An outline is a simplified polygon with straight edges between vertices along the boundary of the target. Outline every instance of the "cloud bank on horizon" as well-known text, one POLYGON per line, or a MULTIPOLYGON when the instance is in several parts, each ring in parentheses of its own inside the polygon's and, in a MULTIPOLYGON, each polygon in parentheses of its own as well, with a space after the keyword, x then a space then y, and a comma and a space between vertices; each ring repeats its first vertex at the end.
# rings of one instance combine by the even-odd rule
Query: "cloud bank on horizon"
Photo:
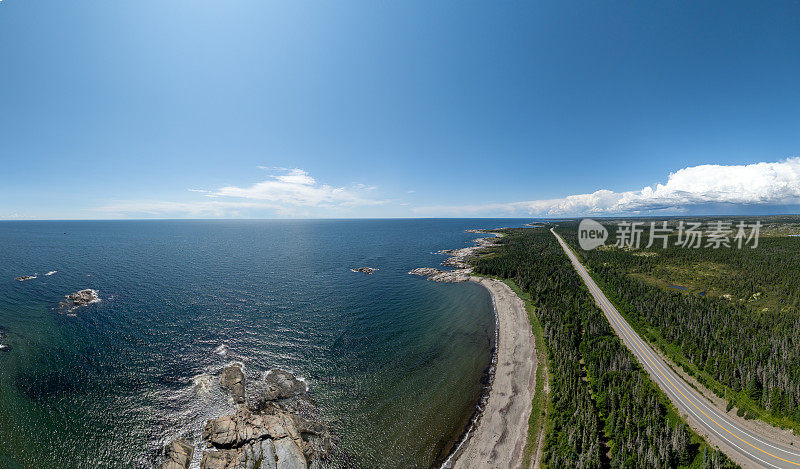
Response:
POLYGON ((244 186, 230 185, 211 190, 194 188, 189 191, 199 194, 200 200, 186 201, 123 201, 96 208, 96 212, 122 217, 141 215, 161 217, 233 217, 248 216, 271 217, 360 217, 366 207, 381 207, 379 213, 387 212, 387 216, 418 216, 435 217, 470 216, 493 217, 553 217, 661 214, 693 214, 703 207, 726 207, 732 210, 749 210, 767 207, 800 207, 800 157, 794 157, 776 162, 765 162, 743 165, 720 165, 710 164, 687 167, 670 173, 664 182, 633 191, 616 192, 606 188, 591 193, 570 195, 562 198, 466 205, 439 205, 414 207, 400 197, 391 200, 375 196, 376 187, 363 184, 337 187, 319 182, 306 171, 298 168, 260 168, 275 172, 267 180, 244 186))
POLYGON ((355 184, 349 187, 337 187, 319 183, 305 171, 301 169, 258 167, 264 170, 276 171, 281 174, 271 174, 268 180, 242 187, 231 185, 212 190, 190 188, 189 191, 202 194, 207 199, 190 202, 154 201, 128 201, 115 203, 96 208, 98 212, 120 215, 139 214, 151 215, 232 217, 241 216, 243 211, 266 211, 282 217, 313 217, 324 211, 334 214, 344 212, 360 206, 372 206, 384 204, 386 201, 365 196, 376 187, 360 184, 355 184))
POLYGON ((800 204, 800 157, 793 157, 777 162, 763 162, 745 165, 702 165, 687 167, 669 174, 667 181, 635 191, 617 192, 605 189, 585 194, 570 195, 562 198, 503 203, 455 206, 431 206, 414 208, 415 213, 422 215, 476 215, 488 213, 505 216, 520 215, 545 217, 590 216, 690 213, 695 209, 702 207, 727 205, 731 208, 747 208, 793 206, 800 204))

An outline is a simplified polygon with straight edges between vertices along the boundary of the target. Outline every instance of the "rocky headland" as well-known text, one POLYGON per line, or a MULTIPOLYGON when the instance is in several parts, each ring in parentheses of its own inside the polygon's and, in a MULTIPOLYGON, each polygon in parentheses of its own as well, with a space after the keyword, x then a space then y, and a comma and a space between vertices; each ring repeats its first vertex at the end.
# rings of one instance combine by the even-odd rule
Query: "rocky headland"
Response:
MULTIPOLYGON (((331 436, 326 426, 313 418, 313 406, 307 395, 308 387, 304 381, 283 370, 271 370, 265 377, 249 389, 255 389, 251 396, 245 394, 246 377, 241 364, 232 364, 223 369, 220 379, 220 385, 229 392, 237 407, 236 413, 207 421, 200 438, 204 447, 200 463, 200 469, 295 469, 318 468, 326 460, 332 445, 331 436)), ((161 469, 187 469, 194 456, 194 447, 188 439, 176 439, 166 446, 161 469)))
POLYGON ((431 281, 449 283, 455 283, 469 281, 471 269, 460 269, 447 271, 434 268, 415 268, 408 272, 409 274, 422 276, 431 281))
MULTIPOLYGON (((502 233, 493 233, 495 237, 488 237, 478 238, 473 240, 474 245, 459 249, 447 249, 439 251, 440 254, 450 255, 441 265, 454 268, 454 270, 445 270, 427 267, 411 269, 408 274, 423 276, 432 281, 439 282, 453 283, 469 281, 472 271, 469 261, 472 258, 479 252, 496 244, 498 238, 503 237, 502 233)), ((477 233, 486 234, 491 232, 483 230, 465 230, 470 233, 477 233)))

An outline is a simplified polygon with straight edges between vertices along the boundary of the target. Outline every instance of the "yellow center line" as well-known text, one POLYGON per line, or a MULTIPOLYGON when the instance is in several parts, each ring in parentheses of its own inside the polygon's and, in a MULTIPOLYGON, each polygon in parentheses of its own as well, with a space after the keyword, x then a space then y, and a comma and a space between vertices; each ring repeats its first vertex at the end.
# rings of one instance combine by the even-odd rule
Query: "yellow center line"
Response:
POLYGON ((734 434, 701 409, 672 382, 669 378, 653 361, 622 325, 622 319, 620 315, 594 282, 567 245, 554 231, 553 233, 558 238, 562 246, 576 265, 582 267, 588 278, 583 278, 584 282, 591 290, 596 300, 615 312, 620 318, 616 321, 620 323, 620 328, 637 347, 657 371, 669 382, 671 386, 699 411, 715 424, 735 438, 753 448, 765 454, 793 465, 800 466, 800 463, 785 459, 757 447, 734 434))

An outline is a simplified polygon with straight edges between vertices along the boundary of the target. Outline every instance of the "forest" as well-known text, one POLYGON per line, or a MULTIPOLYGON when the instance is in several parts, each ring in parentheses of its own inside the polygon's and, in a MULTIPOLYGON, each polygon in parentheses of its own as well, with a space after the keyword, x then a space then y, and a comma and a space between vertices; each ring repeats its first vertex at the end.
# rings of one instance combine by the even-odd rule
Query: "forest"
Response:
POLYGON ((549 356, 551 394, 542 463, 545 467, 614 468, 675 468, 679 467, 722 468, 736 467, 724 454, 711 448, 697 435, 692 432, 614 333, 553 236, 545 228, 507 230, 498 247, 474 262, 476 273, 510 279, 531 296, 535 306, 535 316, 542 326, 549 356))
MULTIPOLYGON (((738 415, 748 418, 760 418, 774 425, 800 430, 800 317, 797 313, 800 288, 800 238, 785 234, 797 228, 797 218, 769 222, 756 248, 720 247, 683 248, 675 245, 677 239, 670 237, 667 250, 656 244, 650 249, 624 249, 608 246, 589 251, 574 249, 609 297, 637 330, 710 389, 729 402, 728 409, 736 407, 738 415)), ((559 223, 558 231, 570 245, 577 247, 577 223, 559 223)))

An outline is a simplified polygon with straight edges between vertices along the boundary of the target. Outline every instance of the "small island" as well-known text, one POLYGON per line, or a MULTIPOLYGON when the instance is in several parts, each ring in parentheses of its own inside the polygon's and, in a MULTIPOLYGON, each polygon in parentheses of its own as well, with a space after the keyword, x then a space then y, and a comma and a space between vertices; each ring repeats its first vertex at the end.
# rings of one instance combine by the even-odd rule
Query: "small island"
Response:
POLYGON ((366 267, 362 267, 351 269, 350 268, 351 272, 359 272, 368 274, 372 274, 375 271, 379 270, 378 268, 368 267, 364 266, 366 267))
POLYGON ((21 282, 38 278, 37 276, 25 275, 17 277, 14 280, 21 282))
POLYGON ((86 306, 100 301, 99 295, 97 291, 92 289, 84 289, 72 294, 65 295, 65 299, 59 303, 58 308, 61 312, 70 313, 80 307, 86 306))

